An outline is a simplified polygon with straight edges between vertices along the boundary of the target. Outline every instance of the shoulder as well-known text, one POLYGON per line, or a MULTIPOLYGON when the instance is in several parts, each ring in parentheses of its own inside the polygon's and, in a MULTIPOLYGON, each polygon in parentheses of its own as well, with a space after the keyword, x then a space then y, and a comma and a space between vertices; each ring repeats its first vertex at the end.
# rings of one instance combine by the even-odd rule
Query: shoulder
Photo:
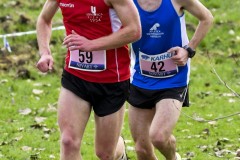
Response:
POLYGON ((198 0, 172 0, 173 4, 177 5, 181 10, 186 10, 191 13, 194 14, 201 14, 203 13, 199 13, 207 10, 207 8, 198 0))
POLYGON ((105 4, 111 7, 114 7, 112 6, 116 5, 126 6, 130 3, 128 2, 133 3, 133 1, 129 0, 102 0, 106 3, 105 4))
POLYGON ((57 8, 60 1, 61 0, 47 0, 45 4, 46 5, 51 8, 57 8))
POLYGON ((47 0, 47 2, 53 3, 57 3, 55 4, 60 3, 60 0, 47 0))
POLYGON ((197 0, 172 0, 172 2, 181 8, 185 8, 191 6, 197 5, 199 1, 197 0))

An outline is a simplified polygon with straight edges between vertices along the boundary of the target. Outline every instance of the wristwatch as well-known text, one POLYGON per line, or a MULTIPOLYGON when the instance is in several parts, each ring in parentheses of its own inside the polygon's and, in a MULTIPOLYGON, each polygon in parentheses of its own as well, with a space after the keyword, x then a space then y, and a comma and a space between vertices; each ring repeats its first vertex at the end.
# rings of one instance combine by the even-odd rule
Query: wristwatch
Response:
POLYGON ((196 52, 195 50, 187 45, 186 45, 183 47, 186 51, 187 49, 188 55, 189 58, 193 58, 195 56, 196 52))

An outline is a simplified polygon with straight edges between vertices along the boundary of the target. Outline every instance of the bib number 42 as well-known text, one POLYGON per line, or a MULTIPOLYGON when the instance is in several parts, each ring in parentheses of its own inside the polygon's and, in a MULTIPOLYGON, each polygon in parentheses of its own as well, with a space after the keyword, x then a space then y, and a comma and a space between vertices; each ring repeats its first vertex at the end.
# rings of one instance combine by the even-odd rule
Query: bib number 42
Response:
POLYGON ((153 62, 151 66, 151 69, 155 72, 162 72, 166 70, 162 68, 164 68, 164 62, 162 61, 158 61, 160 62, 153 62))

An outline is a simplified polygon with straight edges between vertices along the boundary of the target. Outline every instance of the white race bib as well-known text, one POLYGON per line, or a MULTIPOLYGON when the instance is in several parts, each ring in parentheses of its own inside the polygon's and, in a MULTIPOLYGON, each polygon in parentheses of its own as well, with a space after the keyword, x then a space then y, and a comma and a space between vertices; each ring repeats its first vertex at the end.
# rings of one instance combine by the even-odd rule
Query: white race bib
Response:
POLYGON ((86 52, 78 50, 72 50, 74 51, 70 51, 70 55, 69 68, 73 68, 74 69, 88 71, 93 72, 97 72, 104 71, 106 68, 106 50, 96 51, 86 52))
POLYGON ((149 55, 139 51, 139 59, 141 74, 145 76, 156 78, 165 78, 173 76, 177 74, 178 72, 178 67, 173 61, 171 58, 173 55, 173 53, 171 53, 167 52, 155 55, 149 55))

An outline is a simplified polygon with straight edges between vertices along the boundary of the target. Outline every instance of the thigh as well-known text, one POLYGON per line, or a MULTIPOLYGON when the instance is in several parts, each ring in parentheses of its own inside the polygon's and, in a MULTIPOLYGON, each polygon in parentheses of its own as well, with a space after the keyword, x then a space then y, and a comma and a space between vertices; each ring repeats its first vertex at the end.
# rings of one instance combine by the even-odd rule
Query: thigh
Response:
POLYGON ((135 142, 141 143, 141 142, 145 144, 148 142, 150 142, 149 137, 149 131, 151 123, 152 123, 153 117, 155 113, 155 108, 151 109, 144 109, 138 108, 131 106, 129 108, 129 123, 131 131, 132 136, 135 142))
POLYGON ((152 122, 151 131, 151 133, 156 133, 160 132, 166 134, 164 135, 169 136, 172 134, 172 130, 173 130, 179 118, 182 106, 182 102, 178 101, 180 100, 172 99, 163 99, 156 104, 156 112, 152 122))
POLYGON ((91 112, 91 108, 89 102, 86 101, 82 99, 70 91, 62 87, 60 93, 58 104, 59 105, 58 112, 58 121, 61 133, 63 134, 62 136, 66 135, 70 136, 75 139, 82 139, 83 133, 85 128, 91 112))
POLYGON ((109 149, 109 152, 115 151, 120 134, 123 122, 124 112, 125 108, 124 105, 121 109, 116 112, 113 113, 106 116, 101 117, 95 114, 96 133, 95 142, 95 146, 98 151, 102 149, 104 149, 104 151, 108 151, 109 149))

